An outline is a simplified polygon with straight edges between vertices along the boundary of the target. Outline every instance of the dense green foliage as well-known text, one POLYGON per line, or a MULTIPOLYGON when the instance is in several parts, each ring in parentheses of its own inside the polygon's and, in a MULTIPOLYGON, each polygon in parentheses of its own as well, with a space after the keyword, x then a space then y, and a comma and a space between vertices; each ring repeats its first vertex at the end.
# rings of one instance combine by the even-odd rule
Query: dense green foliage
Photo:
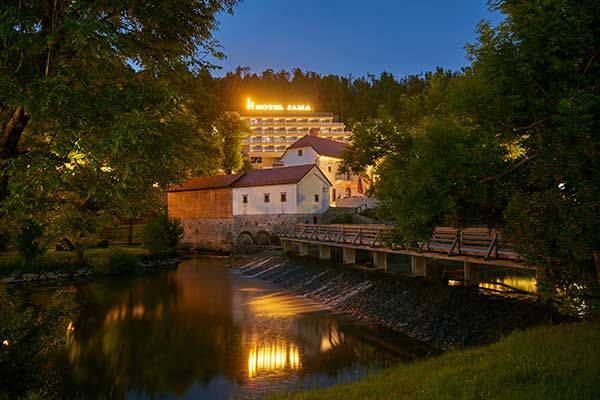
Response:
POLYGON ((600 372, 600 354, 595 346, 600 339, 600 321, 590 323, 536 328, 510 336, 493 345, 480 348, 451 352, 438 357, 416 363, 400 365, 355 383, 340 385, 327 389, 271 397, 275 399, 325 399, 329 400, 378 399, 591 399, 600 398, 600 387, 597 383, 600 372))
POLYGON ((542 268, 545 278, 542 284, 544 294, 566 301, 571 310, 593 312, 599 303, 600 255, 600 194, 597 189, 600 185, 600 67, 598 58, 600 43, 600 2, 530 1, 493 1, 490 6, 504 13, 506 18, 496 28, 481 22, 478 43, 467 46, 473 64, 460 74, 449 75, 440 70, 427 76, 420 92, 401 97, 393 110, 380 109, 378 113, 354 125, 354 148, 347 155, 347 167, 360 172, 374 165, 377 181, 374 191, 382 206, 396 221, 400 237, 408 244, 428 238, 436 225, 485 225, 503 229, 519 253, 542 268))
POLYGON ((34 399, 36 394, 41 398, 50 398, 49 393, 56 391, 61 377, 59 371, 56 367, 57 354, 61 350, 69 333, 70 322, 74 312, 74 303, 70 295, 59 291, 51 299, 46 309, 40 310, 29 306, 25 306, 18 301, 0 285, 0 371, 0 399, 11 399, 29 396, 34 399))
POLYGON ((19 229, 15 233, 15 244, 17 249, 25 259, 26 264, 31 265, 33 264, 35 258, 39 255, 43 253, 43 244, 39 242, 43 234, 42 227, 36 222, 32 220, 25 220, 19 225, 19 229))
MULTIPOLYGON (((403 119, 407 111, 402 108, 401 98, 421 92, 426 82, 432 74, 427 73, 425 77, 411 76, 398 80, 390 72, 384 72, 379 76, 371 75, 357 78, 332 75, 324 76, 312 71, 303 71, 299 69, 275 71, 268 69, 260 73, 253 72, 247 67, 238 67, 235 71, 227 73, 224 77, 213 79, 211 83, 207 83, 213 93, 219 97, 227 110, 243 110, 247 95, 263 103, 278 103, 283 102, 303 104, 311 104, 317 111, 332 112, 348 123, 359 121, 374 115, 381 104, 393 112, 395 117, 403 119)), ((438 71, 447 76, 453 76, 452 72, 438 71)))
POLYGON ((178 244, 183 235, 183 229, 179 220, 171 218, 165 213, 161 213, 148 222, 144 228, 142 235, 143 245, 146 248, 153 254, 169 254, 175 252, 178 244))
POLYGON ((4 3, 0 16, 0 209, 1 225, 16 225, 19 220, 32 219, 44 227, 44 235, 50 240, 69 239, 79 251, 95 242, 119 219, 134 220, 156 204, 158 195, 164 188, 189 176, 193 172, 211 172, 218 169, 219 140, 211 126, 219 112, 199 78, 207 69, 206 57, 219 58, 223 56, 212 36, 218 13, 233 8, 237 0, 180 0, 175 8, 169 2, 153 1, 80 2, 24 0, 4 3))
POLYGON ((243 163, 241 147, 243 138, 249 133, 250 129, 240 118, 239 114, 233 112, 229 112, 223 114, 215 123, 215 130, 221 142, 220 150, 221 158, 221 166, 225 173, 230 174, 238 171, 242 169, 243 163))

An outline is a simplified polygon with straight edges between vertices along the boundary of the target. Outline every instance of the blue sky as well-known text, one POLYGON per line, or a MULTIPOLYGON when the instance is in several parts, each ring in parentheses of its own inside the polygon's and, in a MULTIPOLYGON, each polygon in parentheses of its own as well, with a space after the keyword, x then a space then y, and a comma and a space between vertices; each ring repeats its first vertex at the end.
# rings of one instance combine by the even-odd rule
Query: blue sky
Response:
POLYGON ((438 66, 455 70, 467 65, 464 45, 476 40, 476 24, 483 19, 497 23, 502 17, 497 13, 493 14, 488 10, 486 0, 423 0, 419 1, 389 0, 246 0, 235 9, 235 15, 224 14, 220 16, 220 27, 214 37, 221 42, 228 59, 217 62, 224 68, 216 75, 221 75, 239 65, 248 66, 254 71, 261 71, 267 68, 277 70, 298 67, 326 74, 330 73, 357 76, 388 71, 399 77, 431 70, 438 66))

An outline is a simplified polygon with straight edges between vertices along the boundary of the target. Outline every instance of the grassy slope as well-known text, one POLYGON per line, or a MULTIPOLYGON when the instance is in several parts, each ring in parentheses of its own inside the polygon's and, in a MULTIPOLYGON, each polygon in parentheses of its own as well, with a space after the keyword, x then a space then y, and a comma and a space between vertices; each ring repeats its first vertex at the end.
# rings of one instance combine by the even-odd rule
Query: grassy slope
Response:
POLYGON ((452 352, 424 361, 398 366, 355 383, 336 386, 322 390, 276 396, 272 399, 340 399, 344 400, 361 399, 564 399, 600 399, 600 321, 569 325, 536 328, 515 334, 491 346, 452 352))

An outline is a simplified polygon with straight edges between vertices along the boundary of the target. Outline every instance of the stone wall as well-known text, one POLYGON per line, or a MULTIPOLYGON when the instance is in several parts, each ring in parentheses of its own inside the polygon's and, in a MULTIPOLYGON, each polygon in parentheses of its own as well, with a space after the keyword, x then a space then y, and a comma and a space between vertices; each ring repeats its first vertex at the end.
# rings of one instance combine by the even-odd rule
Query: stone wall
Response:
POLYGON ((195 249, 202 249, 223 251, 227 251, 231 250, 234 241, 233 230, 233 219, 181 219, 184 232, 182 243, 190 246, 195 249))
POLYGON ((314 223, 313 217, 317 217, 317 222, 320 222, 319 216, 311 214, 267 214, 265 215, 238 215, 233 217, 233 237, 237 239, 242 233, 246 233, 250 234, 256 244, 256 239, 259 232, 266 232, 270 237, 284 229, 286 225, 301 223, 314 223))
MULTIPOLYGON (((182 243, 196 249, 202 249, 222 251, 230 251, 237 244, 258 244, 263 245, 276 243, 276 234, 283 230, 286 225, 301 223, 313 223, 315 215, 309 214, 270 214, 266 215, 244 215, 236 216, 231 219, 193 219, 185 218, 181 220, 184 231, 182 243), (239 243, 241 235, 252 243, 239 243)), ((320 217, 316 216, 319 223, 320 217)))

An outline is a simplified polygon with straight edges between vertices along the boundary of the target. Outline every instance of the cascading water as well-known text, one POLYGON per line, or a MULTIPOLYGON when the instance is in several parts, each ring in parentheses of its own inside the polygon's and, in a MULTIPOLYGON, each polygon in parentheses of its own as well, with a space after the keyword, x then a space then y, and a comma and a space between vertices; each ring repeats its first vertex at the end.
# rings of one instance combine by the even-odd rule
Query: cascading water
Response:
POLYGON ((550 308, 536 301, 511 298, 481 293, 477 290, 460 287, 452 287, 439 283, 340 266, 308 258, 292 257, 276 251, 268 251, 248 257, 232 266, 235 271, 254 278, 268 281, 280 287, 319 302, 333 309, 373 323, 381 324, 428 343, 437 349, 448 349, 456 346, 475 345, 492 342, 514 330, 557 320, 557 314, 550 308))

